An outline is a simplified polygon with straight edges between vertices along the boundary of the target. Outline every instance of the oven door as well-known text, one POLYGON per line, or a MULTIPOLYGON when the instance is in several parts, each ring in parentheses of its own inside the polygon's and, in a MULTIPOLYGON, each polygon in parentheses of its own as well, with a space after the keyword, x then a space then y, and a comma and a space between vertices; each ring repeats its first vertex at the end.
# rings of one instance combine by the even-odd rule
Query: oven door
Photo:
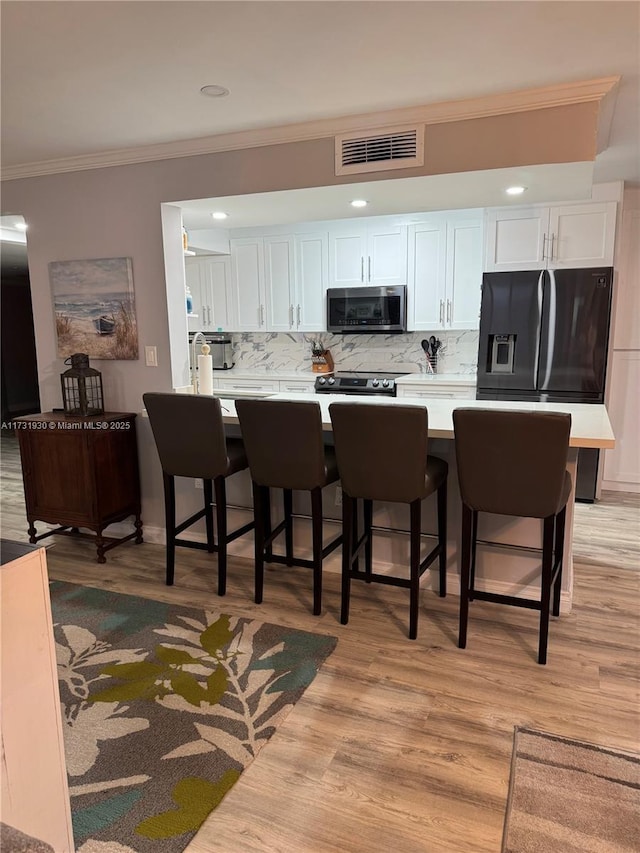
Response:
POLYGON ((331 288, 327 290, 327 328, 330 332, 346 334, 361 333, 400 333, 406 331, 406 285, 391 287, 371 287, 331 288))

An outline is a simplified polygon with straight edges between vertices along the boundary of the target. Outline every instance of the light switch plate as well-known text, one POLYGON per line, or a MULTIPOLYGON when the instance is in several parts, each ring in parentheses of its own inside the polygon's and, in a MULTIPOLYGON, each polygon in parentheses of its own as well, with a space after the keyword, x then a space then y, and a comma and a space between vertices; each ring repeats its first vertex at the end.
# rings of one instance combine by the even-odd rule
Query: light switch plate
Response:
POLYGON ((157 354, 157 346, 145 346, 145 356, 146 366, 153 367, 158 367, 157 354))

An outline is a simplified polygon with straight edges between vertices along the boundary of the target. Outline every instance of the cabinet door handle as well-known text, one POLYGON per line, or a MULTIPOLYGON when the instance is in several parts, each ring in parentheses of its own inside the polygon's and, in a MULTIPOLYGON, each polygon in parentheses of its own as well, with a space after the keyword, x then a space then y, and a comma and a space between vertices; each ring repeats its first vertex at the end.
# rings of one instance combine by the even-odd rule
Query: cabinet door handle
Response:
POLYGON ((262 303, 260 306, 260 326, 264 325, 264 306, 262 303))
POLYGON ((294 324, 294 307, 291 303, 289 310, 289 321, 291 328, 294 324))
POLYGON ((547 236, 545 232, 543 235, 542 256, 542 261, 544 261, 547 259, 546 256, 545 251, 547 236))
POLYGON ((447 301, 447 309, 446 316, 448 325, 451 321, 451 302, 448 298, 447 301))
POLYGON ((371 282, 371 256, 368 256, 368 281, 371 282))
POLYGON ((440 307, 439 320, 441 325, 445 324, 444 323, 444 300, 440 300, 440 307))
POLYGON ((208 319, 209 325, 212 325, 213 321, 212 318, 212 310, 210 306, 208 306, 208 319))
POLYGON ((364 282, 364 256, 361 256, 361 282, 365 283, 364 282))
POLYGON ((550 244, 550 250, 549 261, 553 261, 554 259, 554 253, 555 233, 551 233, 550 244))
POLYGON ((301 323, 301 307, 298 303, 297 310, 297 326, 299 327, 301 323))

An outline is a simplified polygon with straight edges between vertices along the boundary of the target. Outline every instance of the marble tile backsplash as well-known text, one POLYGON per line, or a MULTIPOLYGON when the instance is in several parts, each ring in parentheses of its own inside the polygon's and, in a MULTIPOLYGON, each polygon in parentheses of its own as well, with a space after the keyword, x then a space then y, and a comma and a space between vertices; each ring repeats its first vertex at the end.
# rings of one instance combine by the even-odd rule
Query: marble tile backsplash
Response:
MULTIPOLYGON (((314 339, 330 350, 337 370, 370 370, 427 373, 427 359, 420 342, 431 335, 425 332, 412 332, 396 335, 337 335, 325 333, 232 333, 235 367, 244 370, 311 370, 311 347, 314 339)), ((435 335, 443 344, 439 352, 437 372, 451 374, 476 374, 479 335, 477 331, 441 331, 435 335)))

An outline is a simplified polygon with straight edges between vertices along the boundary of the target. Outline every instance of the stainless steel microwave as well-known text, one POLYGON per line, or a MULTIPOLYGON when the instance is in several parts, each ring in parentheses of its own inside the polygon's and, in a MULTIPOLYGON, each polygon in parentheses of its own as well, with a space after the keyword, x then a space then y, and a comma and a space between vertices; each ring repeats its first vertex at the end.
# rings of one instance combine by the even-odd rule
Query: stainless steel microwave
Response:
POLYGON ((327 328, 330 332, 346 334, 359 333, 399 333, 407 331, 407 289, 405 284, 400 286, 332 288, 327 290, 327 328))

